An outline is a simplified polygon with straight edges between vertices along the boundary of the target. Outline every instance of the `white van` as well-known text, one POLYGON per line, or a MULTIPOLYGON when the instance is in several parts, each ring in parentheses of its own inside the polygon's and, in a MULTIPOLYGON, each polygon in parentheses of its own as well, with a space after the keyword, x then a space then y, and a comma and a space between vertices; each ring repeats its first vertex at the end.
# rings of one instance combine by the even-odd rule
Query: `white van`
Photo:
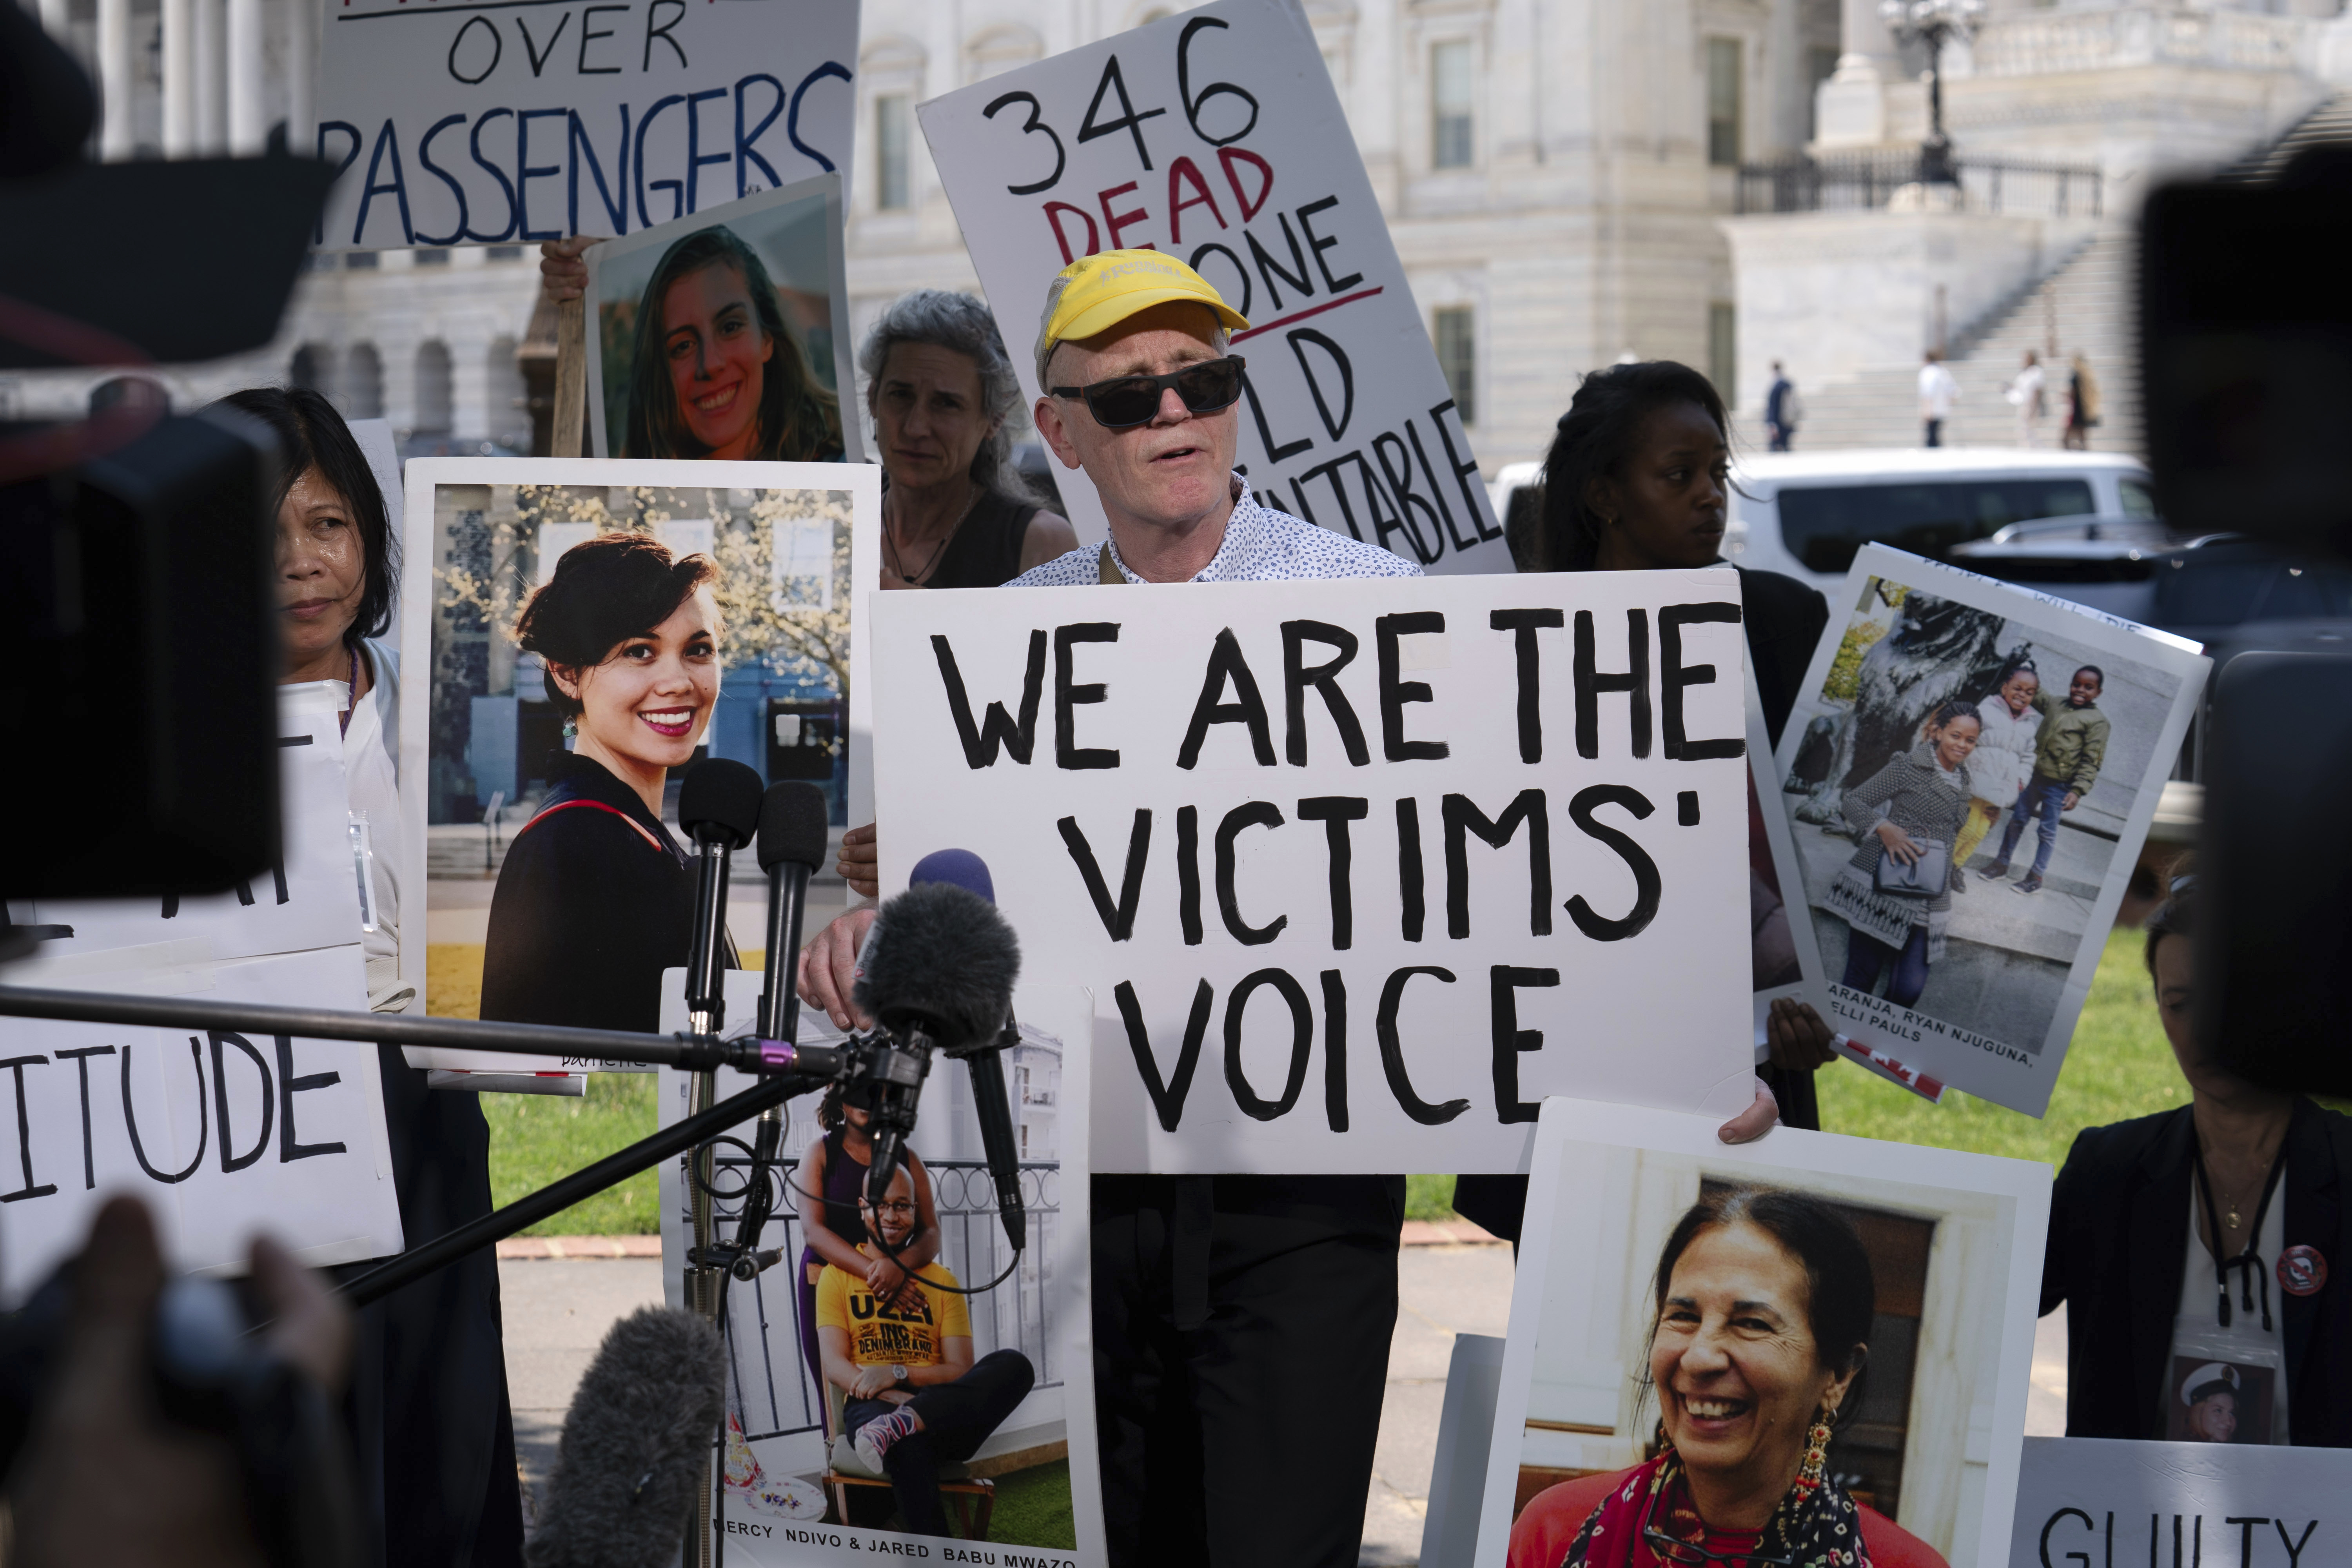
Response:
MULTIPOLYGON (((2124 454, 1985 447, 1864 449, 1744 456, 1737 462, 1723 553, 1741 566, 1783 573, 1825 589, 1841 581, 1861 543, 1874 541, 1940 559, 1954 543, 1989 538, 2000 528, 2021 521, 2089 513, 2140 518, 2157 514, 2146 465, 2124 454)), ((1502 468, 1491 490, 1496 515, 1507 522, 1514 503, 1523 510, 1536 502, 1542 465, 1524 462, 1502 468)))

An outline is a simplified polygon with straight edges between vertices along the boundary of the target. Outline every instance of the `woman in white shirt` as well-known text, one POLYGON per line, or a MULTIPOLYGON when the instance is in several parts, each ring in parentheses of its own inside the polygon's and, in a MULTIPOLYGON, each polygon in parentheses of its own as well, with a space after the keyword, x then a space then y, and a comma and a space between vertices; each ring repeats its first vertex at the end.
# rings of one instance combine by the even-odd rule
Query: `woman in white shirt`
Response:
MULTIPOLYGON (((276 571, 285 684, 339 680, 349 687, 343 724, 350 808, 369 813, 377 931, 362 932, 371 1006, 400 1011, 415 997, 398 981, 403 891, 399 878, 398 658, 383 637, 393 626, 398 539, 373 472, 342 418, 320 394, 304 389, 253 388, 223 401, 271 427, 283 460, 277 512, 276 571)), ((520 1568, 522 1521, 505 1378, 495 1258, 485 1249, 362 1310, 348 1410, 362 1486, 380 1537, 375 1560, 388 1565, 468 1563, 476 1568, 520 1568)), ((378 1063, 404 1233, 412 1247, 490 1211, 487 1126, 475 1096, 427 1090, 425 1072, 408 1067, 398 1046, 378 1046, 378 1063)))
POLYGON ((1976 710, 1982 725, 1978 745, 1969 761, 1971 800, 1955 842, 1951 864, 1951 887, 1956 893, 1967 891, 1961 871, 2004 810, 2012 807, 2032 775, 2035 742, 2043 717, 2034 703, 2041 681, 2032 663, 2022 660, 2002 670, 1995 694, 1981 700, 1976 710))

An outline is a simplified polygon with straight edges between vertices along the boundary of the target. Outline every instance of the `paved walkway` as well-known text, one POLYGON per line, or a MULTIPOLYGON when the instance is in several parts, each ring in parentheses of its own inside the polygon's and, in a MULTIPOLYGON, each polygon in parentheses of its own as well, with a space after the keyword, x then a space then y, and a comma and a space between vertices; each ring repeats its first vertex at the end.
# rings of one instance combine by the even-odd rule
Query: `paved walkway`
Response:
MULTIPOLYGON (((1512 1275, 1511 1250, 1494 1242, 1466 1244, 1440 1237, 1483 1232, 1460 1226, 1413 1228, 1400 1264, 1400 1306, 1360 1562, 1366 1568, 1406 1568, 1417 1563, 1446 1373, 1456 1334, 1502 1335, 1507 1329, 1512 1275)), ((538 1258, 500 1257, 507 1366, 520 1459, 527 1489, 541 1489, 554 1460, 557 1438, 574 1389, 612 1322, 640 1306, 661 1303, 663 1283, 658 1258, 596 1256, 615 1238, 559 1238, 562 1257, 540 1243, 538 1258)), ((2059 1436, 2063 1426, 2066 1326, 2063 1309, 2038 1325, 2026 1429, 2029 1436, 2059 1436)))

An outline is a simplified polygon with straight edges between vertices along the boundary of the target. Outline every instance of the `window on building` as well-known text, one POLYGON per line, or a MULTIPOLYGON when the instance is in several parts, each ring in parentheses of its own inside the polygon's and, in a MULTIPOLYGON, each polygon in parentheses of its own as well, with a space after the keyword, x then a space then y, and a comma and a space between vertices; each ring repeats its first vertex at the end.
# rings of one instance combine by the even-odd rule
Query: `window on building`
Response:
POLYGON ((1467 426, 1475 424, 1475 316, 1471 307, 1439 308, 1433 316, 1433 337, 1437 357, 1462 424, 1467 426))
POLYGON ((1840 52, 1836 47, 1816 46, 1809 49, 1807 57, 1807 118, 1809 141, 1818 137, 1819 88, 1834 74, 1840 52))
POLYGON ((485 401, 488 438, 519 452, 528 453, 531 447, 530 422, 525 385, 518 361, 516 341, 512 336, 501 335, 491 340, 485 356, 485 401))
POLYGON ((1736 308, 1731 303, 1713 302, 1708 307, 1708 377, 1727 406, 1735 402, 1736 369, 1736 308))
POLYGON ((415 265, 420 267, 446 266, 450 264, 451 251, 445 247, 423 247, 415 252, 415 265))
POLYGON ((297 388, 327 393, 332 390, 333 351, 320 344, 305 344, 297 350, 292 359, 289 384, 297 388))
POLYGON ((1737 166, 1741 161, 1742 79, 1742 44, 1738 38, 1708 38, 1707 43, 1707 138, 1708 160, 1711 164, 1737 166))
POLYGON ((1473 164, 1473 78, 1471 43, 1466 40, 1451 40, 1435 44, 1431 52, 1433 166, 1438 169, 1466 168, 1473 164))
POLYGON ((516 245, 488 246, 486 254, 486 259, 492 262, 519 260, 522 258, 523 247, 516 245))
POLYGON ((383 376, 381 357, 373 344, 363 342, 353 347, 346 359, 342 382, 343 411, 348 418, 379 418, 383 416, 383 376))
POLYGON ((904 94, 887 94, 875 99, 877 183, 876 205, 882 210, 906 210, 909 205, 909 142, 910 98, 904 94))
POLYGON ((344 253, 343 261, 346 269, 372 269, 380 268, 380 256, 374 251, 352 251, 344 253))
POLYGON ((415 398, 413 428, 420 432, 446 433, 454 428, 454 381, 451 358, 447 346, 437 341, 429 341, 419 346, 415 360, 415 398))

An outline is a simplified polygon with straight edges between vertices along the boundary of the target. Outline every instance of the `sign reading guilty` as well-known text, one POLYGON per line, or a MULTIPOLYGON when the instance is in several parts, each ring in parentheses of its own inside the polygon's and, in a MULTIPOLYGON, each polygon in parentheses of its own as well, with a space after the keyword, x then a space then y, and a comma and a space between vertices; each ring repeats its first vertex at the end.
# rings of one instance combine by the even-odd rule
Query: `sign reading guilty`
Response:
POLYGON ((322 11, 318 155, 341 173, 315 237, 324 249, 533 243, 577 233, 617 237, 831 170, 848 175, 853 134, 858 5, 835 0, 316 0, 322 11))
POLYGON ((872 596, 877 789, 885 887, 901 887, 919 856, 951 846, 981 854, 1022 941, 1024 978, 1089 987, 1097 1014, 1094 1150, 1100 1171, 1516 1171, 1540 1099, 1560 1093, 1729 1115, 1750 1100, 1741 606, 1736 575, 1723 571, 1223 584, 872 596))
MULTIPOLYGON (((1234 334, 1232 350, 1247 360, 1238 463, 1265 503, 1414 559, 1431 573, 1508 572, 1511 564, 1464 427, 1309 26, 1296 5, 1277 0, 1224 0, 950 92, 920 107, 922 131, 1007 343, 1031 344, 1053 276, 1076 258, 1119 248, 1160 248, 1197 268, 1253 325, 1234 334)), ((1056 469, 1056 479, 1083 537, 1103 537, 1101 507, 1084 474, 1056 469)), ((1028 354, 1014 353, 1027 396, 1039 395, 1028 354)))

